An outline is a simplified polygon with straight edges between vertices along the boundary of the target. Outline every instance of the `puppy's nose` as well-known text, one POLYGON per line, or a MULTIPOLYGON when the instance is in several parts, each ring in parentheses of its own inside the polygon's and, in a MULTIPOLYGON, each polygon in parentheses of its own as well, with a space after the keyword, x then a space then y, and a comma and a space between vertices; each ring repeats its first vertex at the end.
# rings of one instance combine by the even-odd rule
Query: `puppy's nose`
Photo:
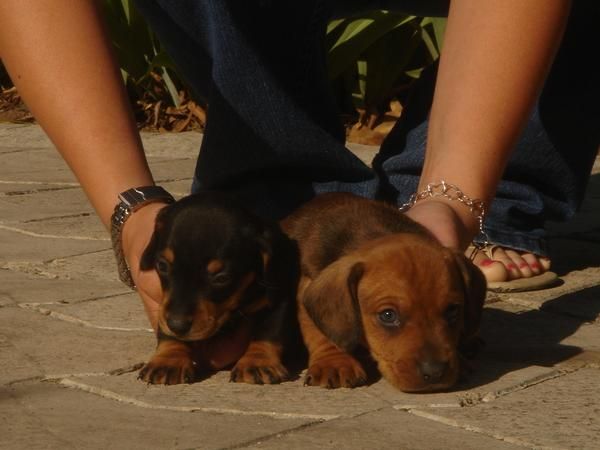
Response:
POLYGON ((190 329, 192 324, 192 320, 184 316, 176 315, 169 315, 167 319, 167 324, 170 330, 177 335, 183 335, 187 333, 190 329))
POLYGON ((425 382, 433 384, 439 382, 443 378, 447 371, 449 366, 448 361, 430 360, 424 360, 419 363, 419 369, 422 377, 425 382))

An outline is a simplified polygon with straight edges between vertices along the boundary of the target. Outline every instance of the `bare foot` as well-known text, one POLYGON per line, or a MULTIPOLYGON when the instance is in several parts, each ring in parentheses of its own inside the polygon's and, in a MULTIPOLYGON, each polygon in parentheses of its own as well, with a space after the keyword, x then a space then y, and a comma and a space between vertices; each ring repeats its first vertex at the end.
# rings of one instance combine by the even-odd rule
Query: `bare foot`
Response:
MULTIPOLYGON (((464 251, 478 232, 478 223, 471 212, 462 204, 458 202, 447 201, 441 198, 423 200, 415 205, 405 214, 424 226, 445 246, 464 251)), ((551 263, 549 259, 530 253, 497 246, 490 246, 491 251, 485 252, 481 251, 476 253, 473 261, 483 272, 488 282, 501 282, 533 277, 549 271, 551 263)), ((472 251, 467 250, 466 255, 470 258, 472 251)))
MULTIPOLYGON (((483 272, 488 282, 500 282, 532 277, 547 272, 550 268, 551 263, 550 259, 527 252, 519 251, 497 246, 490 246, 491 250, 485 251, 480 251, 475 254, 473 261, 483 272)), ((467 251, 467 256, 470 256, 471 251, 467 251)))

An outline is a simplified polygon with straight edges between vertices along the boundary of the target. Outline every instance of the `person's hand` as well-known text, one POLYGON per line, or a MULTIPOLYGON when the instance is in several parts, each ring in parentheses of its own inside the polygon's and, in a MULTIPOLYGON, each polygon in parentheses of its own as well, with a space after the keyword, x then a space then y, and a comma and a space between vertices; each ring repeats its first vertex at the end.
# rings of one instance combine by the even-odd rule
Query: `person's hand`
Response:
MULTIPOLYGON (((145 206, 136 212, 128 219, 123 228, 122 242, 124 254, 130 268, 131 273, 138 292, 142 300, 147 315, 153 329, 157 330, 159 313, 163 298, 163 294, 159 277, 154 269, 145 271, 140 269, 140 262, 142 255, 152 236, 156 217, 159 211, 167 205, 160 203, 153 203, 145 206)), ((234 363, 243 355, 250 339, 250 325, 241 323, 236 332, 225 337, 212 338, 204 344, 199 346, 200 358, 208 363, 211 368, 217 370, 229 366, 234 363)))
POLYGON ((158 316, 163 297, 162 289, 158 275, 155 270, 142 271, 140 268, 140 262, 142 255, 152 236, 154 229, 155 220, 158 213, 167 204, 161 203, 152 203, 143 207, 130 216, 123 226, 122 237, 123 252, 129 266, 137 291, 141 298, 148 318, 153 329, 157 330, 158 316))
POLYGON ((410 209, 406 213, 407 216, 419 223, 429 230, 440 242, 444 246, 460 251, 464 251, 478 232, 478 224, 477 220, 465 205, 459 202, 446 200, 441 198, 436 198, 426 199, 418 202, 410 209))

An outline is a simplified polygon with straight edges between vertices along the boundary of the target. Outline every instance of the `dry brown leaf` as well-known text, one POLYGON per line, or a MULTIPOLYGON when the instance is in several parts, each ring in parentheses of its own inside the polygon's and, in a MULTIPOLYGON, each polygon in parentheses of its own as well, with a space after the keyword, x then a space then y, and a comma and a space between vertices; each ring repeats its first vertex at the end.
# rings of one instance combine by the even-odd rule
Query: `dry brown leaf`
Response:
POLYGON ((192 114, 190 113, 186 119, 178 121, 174 126, 173 129, 174 132, 181 132, 185 130, 188 126, 189 125, 192 118, 192 114))
POLYGON ((201 123, 203 126, 206 122, 206 113, 204 109, 199 106, 199 105, 192 101, 188 102, 188 107, 192 113, 201 123))

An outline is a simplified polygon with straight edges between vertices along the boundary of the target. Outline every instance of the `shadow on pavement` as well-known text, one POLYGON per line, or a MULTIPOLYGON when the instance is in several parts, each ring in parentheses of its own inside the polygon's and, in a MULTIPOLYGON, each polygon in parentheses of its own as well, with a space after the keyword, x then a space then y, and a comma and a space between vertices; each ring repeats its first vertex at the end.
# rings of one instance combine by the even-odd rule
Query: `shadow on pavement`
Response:
POLYGON ((475 370, 460 388, 467 389, 490 383, 508 373, 531 366, 540 366, 551 367, 581 354, 584 350, 579 346, 563 344, 562 341, 573 335, 581 326, 594 320, 600 313, 600 286, 596 286, 574 293, 570 293, 545 302, 541 309, 515 312, 495 308, 493 304, 485 308, 481 334, 486 344, 479 356, 473 362, 475 370))

